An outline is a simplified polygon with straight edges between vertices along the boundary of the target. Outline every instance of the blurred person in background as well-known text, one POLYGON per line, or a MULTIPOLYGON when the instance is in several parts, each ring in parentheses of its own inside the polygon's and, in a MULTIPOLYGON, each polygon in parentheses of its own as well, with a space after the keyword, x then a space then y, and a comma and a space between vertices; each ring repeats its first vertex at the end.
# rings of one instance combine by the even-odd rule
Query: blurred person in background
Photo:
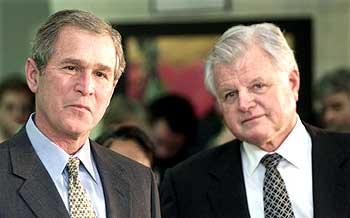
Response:
POLYGON ((30 115, 34 110, 34 94, 31 92, 26 83, 21 77, 17 76, 11 76, 4 79, 0 84, 0 142, 5 140, 14 135, 25 122, 26 122, 30 115))
POLYGON ((154 144, 151 140, 149 136, 143 130, 137 126, 129 124, 123 124, 110 131, 107 131, 101 134, 96 140, 96 142, 116 152, 121 154, 142 164, 152 169, 153 163, 153 158, 154 144))
POLYGON ((155 158, 155 169, 159 174, 161 180, 166 169, 174 166, 192 154, 192 150, 191 149, 195 147, 197 130, 197 119, 195 115, 193 107, 189 101, 184 97, 173 94, 167 94, 151 102, 148 108, 148 116, 151 136, 155 144, 155 148, 154 152, 155 158))
POLYGON ((110 104, 106 111, 106 113, 102 119, 103 130, 106 131, 118 127, 123 124, 127 124, 134 125, 138 126, 143 129, 147 129, 146 118, 146 110, 144 106, 139 102, 129 97, 127 97, 121 94, 119 94, 112 97, 110 104))
POLYGON ((330 72, 323 77, 317 82, 315 87, 316 107, 319 111, 320 125, 323 127, 333 131, 344 132, 350 132, 350 69, 337 69, 337 70, 330 72))

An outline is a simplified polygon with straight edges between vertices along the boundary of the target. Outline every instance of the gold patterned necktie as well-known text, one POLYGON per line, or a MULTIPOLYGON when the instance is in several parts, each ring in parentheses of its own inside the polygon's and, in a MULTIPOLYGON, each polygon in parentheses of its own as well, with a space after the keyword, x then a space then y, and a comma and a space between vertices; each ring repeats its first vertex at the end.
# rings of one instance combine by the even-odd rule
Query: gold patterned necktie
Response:
POLYGON ((294 218, 294 214, 293 212, 291 203, 287 192, 285 184, 282 177, 277 169, 277 166, 282 158, 282 156, 276 153, 266 155, 261 159, 261 163, 265 166, 266 170, 265 174, 263 191, 264 205, 264 210, 265 218, 294 218))
POLYGON ((70 213, 71 218, 94 218, 96 217, 92 206, 91 200, 90 200, 88 195, 85 191, 80 181, 78 176, 80 160, 78 158, 74 157, 70 157, 67 165, 68 171, 69 182, 68 189, 68 194, 70 213))

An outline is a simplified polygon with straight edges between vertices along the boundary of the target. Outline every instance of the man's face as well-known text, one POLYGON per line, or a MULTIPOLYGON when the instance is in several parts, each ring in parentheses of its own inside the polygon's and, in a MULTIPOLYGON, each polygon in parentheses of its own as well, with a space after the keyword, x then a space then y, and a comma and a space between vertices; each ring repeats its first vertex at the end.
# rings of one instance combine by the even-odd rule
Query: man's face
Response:
POLYGON ((3 128, 5 130, 9 132, 13 132, 17 130, 21 125, 25 123, 29 116, 32 111, 32 106, 31 97, 26 92, 18 90, 9 90, 4 92, 0 101, 0 124, 3 128))
POLYGON ((241 140, 257 145, 263 149, 269 151, 276 150, 289 133, 294 126, 296 121, 296 102, 298 98, 299 80, 299 75, 297 70, 292 70, 289 72, 279 72, 264 52, 258 46, 252 46, 247 53, 237 60, 236 64, 219 64, 214 67, 215 73, 214 80, 217 93, 219 106, 223 114, 224 119, 228 127, 235 136, 241 140))
POLYGON ((155 156, 157 159, 164 160, 169 160, 175 157, 179 154, 180 150, 183 148, 185 141, 185 136, 179 133, 174 132, 172 131, 167 123, 164 119, 160 119, 156 121, 155 121, 152 126, 152 131, 155 144, 156 144, 155 149, 155 156))
MULTIPOLYGON (((35 72, 32 80, 29 81, 29 85, 32 91, 36 93, 36 114, 35 118, 36 124, 46 135, 53 137, 60 137, 63 135, 72 138, 82 137, 87 137, 90 131, 101 119, 108 105, 114 89, 114 71, 116 64, 116 53, 111 37, 106 35, 99 35, 76 27, 66 26, 61 29, 56 42, 54 52, 42 73, 35 72)), ((27 80, 30 73, 27 72, 27 80)))
POLYGON ((350 132, 350 98, 348 94, 344 92, 339 92, 330 95, 324 98, 322 102, 323 113, 322 116, 324 124, 327 129, 330 129, 336 131, 346 132, 350 132))

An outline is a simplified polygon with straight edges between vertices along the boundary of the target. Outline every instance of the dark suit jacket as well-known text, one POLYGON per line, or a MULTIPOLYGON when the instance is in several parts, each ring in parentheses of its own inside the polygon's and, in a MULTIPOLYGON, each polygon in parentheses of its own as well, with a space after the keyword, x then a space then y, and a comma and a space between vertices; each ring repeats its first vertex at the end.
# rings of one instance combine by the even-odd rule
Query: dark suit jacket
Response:
MULTIPOLYGON (((242 168, 240 148, 241 143, 238 139, 216 148, 203 152, 173 168, 167 171, 166 175, 161 187, 161 205, 163 218, 246 218, 250 217, 247 200, 242 168)), ((313 127, 307 126, 308 131, 312 139, 312 161, 314 218, 344 218, 349 217, 350 203, 350 163, 349 159, 350 143, 350 134, 343 134, 329 133, 313 127)))
MULTIPOLYGON (((64 204, 54 184, 44 166, 35 152, 27 136, 24 127, 18 134, 0 145, 0 218, 28 218, 32 217, 51 218, 64 218, 69 216, 64 204)), ((149 169, 91 141, 93 155, 103 184, 106 206, 107 217, 114 218, 160 218, 159 202, 157 190, 153 175, 149 169)))

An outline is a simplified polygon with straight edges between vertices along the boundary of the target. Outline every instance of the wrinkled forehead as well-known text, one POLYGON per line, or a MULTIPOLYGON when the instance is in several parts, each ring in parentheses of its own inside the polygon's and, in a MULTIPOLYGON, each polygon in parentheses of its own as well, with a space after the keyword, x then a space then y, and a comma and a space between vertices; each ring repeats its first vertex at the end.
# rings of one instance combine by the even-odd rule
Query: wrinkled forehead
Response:
POLYGON ((226 59, 220 62, 217 62, 213 67, 214 72, 219 71, 223 69, 228 69, 231 71, 243 72, 248 71, 258 72, 262 71, 267 70, 267 69, 276 71, 278 70, 277 68, 271 59, 271 57, 262 49, 258 46, 250 46, 249 49, 244 52, 241 52, 241 53, 231 57, 231 59, 226 59))

